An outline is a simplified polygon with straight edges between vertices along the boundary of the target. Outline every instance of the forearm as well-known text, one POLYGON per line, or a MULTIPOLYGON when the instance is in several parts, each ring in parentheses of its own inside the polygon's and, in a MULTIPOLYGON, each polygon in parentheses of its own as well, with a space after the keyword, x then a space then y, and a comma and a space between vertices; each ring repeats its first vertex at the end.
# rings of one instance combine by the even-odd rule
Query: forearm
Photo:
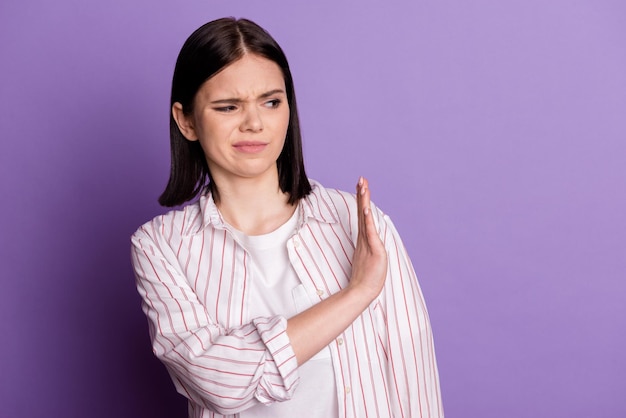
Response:
POLYGON ((334 294, 303 312, 289 319, 287 323, 287 333, 299 366, 307 361, 335 339, 368 307, 376 295, 355 286, 349 286, 334 294))
MULTIPOLYGON (((259 402, 270 404, 277 401, 285 401, 292 397, 298 382, 297 364, 286 333, 286 319, 279 317, 258 318, 240 328, 228 330, 227 336, 221 332, 209 334, 209 327, 195 330, 187 335, 180 335, 184 340, 177 346, 157 356, 169 369, 180 392, 205 408, 227 415, 238 413, 259 402)), ((162 340, 162 336, 156 335, 158 339, 162 340)))

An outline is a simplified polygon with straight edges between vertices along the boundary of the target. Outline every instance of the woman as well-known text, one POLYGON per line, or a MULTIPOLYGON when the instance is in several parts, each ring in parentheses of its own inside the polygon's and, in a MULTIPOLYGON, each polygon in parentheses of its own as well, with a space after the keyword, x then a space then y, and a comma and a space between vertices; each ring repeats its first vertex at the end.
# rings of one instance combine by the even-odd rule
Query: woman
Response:
POLYGON ((284 53, 268 33, 250 20, 226 18, 207 23, 190 36, 179 54, 173 78, 170 123, 172 166, 169 183, 159 202, 166 206, 178 206, 199 196, 196 202, 158 217, 142 226, 132 237, 132 260, 144 311, 148 317, 154 353, 165 364, 179 392, 189 399, 189 417, 443 417, 431 331, 426 310, 412 267, 391 220, 371 204, 367 179, 359 178, 355 195, 325 188, 305 176, 293 80, 284 53))

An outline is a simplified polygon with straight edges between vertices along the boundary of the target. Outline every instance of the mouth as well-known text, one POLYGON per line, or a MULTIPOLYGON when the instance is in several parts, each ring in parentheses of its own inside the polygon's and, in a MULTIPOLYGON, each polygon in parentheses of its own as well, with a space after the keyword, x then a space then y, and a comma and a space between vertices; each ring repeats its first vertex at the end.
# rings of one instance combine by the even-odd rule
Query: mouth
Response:
POLYGON ((267 147, 268 143, 257 141, 239 141, 241 142, 234 143, 233 146, 239 152, 252 154, 261 152, 267 147))

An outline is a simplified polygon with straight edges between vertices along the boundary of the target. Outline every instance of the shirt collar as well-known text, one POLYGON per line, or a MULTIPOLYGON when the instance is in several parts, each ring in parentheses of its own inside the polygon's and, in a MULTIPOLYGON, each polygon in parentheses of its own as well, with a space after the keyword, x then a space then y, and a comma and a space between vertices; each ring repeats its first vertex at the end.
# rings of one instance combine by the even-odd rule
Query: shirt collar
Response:
MULTIPOLYGON (((336 208, 327 190, 320 184, 314 180, 310 180, 312 191, 299 202, 301 216, 298 222, 298 230, 311 219, 324 223, 334 223, 338 222, 339 216, 336 208)), ((197 224, 197 228, 192 229, 191 233, 198 233, 210 226, 217 229, 226 229, 227 225, 217 207, 210 191, 206 191, 208 192, 201 196, 197 203, 200 209, 200 215, 201 223, 197 224)))

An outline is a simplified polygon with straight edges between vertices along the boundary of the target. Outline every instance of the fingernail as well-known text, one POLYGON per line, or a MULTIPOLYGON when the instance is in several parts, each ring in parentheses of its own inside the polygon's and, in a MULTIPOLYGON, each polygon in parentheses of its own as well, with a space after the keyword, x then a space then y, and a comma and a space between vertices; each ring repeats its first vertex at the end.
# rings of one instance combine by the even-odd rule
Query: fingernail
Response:
POLYGON ((366 188, 362 187, 360 190, 360 195, 364 195, 365 194, 366 188))
POLYGON ((360 187, 363 183, 363 177, 361 176, 360 175, 358 183, 360 187))
POLYGON ((365 208, 364 209, 364 214, 367 215, 371 212, 370 211, 368 207, 367 207, 365 208))

